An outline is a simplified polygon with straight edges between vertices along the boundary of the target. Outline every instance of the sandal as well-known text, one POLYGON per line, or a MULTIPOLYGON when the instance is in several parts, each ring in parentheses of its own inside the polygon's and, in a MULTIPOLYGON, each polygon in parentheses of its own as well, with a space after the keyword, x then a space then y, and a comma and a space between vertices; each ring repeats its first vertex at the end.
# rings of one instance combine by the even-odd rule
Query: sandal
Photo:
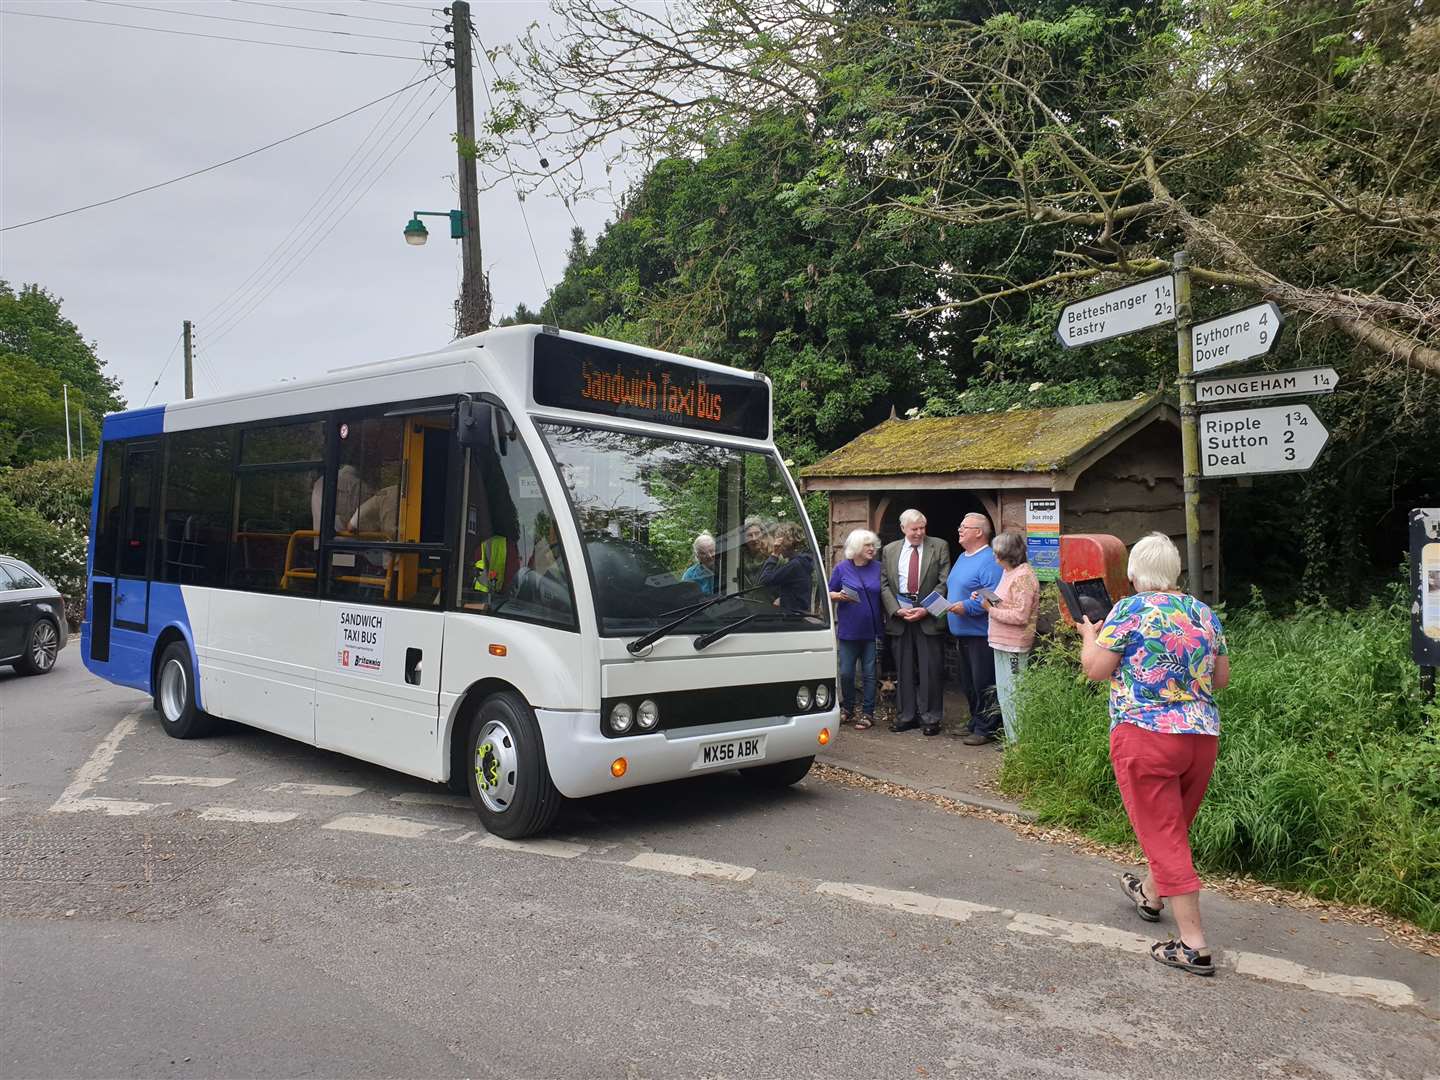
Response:
POLYGON ((1126 872, 1120 875, 1121 886, 1127 896, 1134 904, 1137 914, 1144 920, 1148 922, 1159 922, 1161 915, 1161 908, 1151 906, 1147 902, 1148 898, 1143 890, 1143 882, 1134 873, 1126 872))
POLYGON ((1162 942, 1157 942, 1151 946, 1150 952, 1153 959, 1162 964, 1202 976, 1214 976, 1215 970, 1212 957, 1208 949, 1203 952, 1187 947, 1180 938, 1162 942))
POLYGON ((866 730, 872 727, 874 723, 874 717, 867 714, 861 716, 855 720, 853 725, 856 730, 866 730))

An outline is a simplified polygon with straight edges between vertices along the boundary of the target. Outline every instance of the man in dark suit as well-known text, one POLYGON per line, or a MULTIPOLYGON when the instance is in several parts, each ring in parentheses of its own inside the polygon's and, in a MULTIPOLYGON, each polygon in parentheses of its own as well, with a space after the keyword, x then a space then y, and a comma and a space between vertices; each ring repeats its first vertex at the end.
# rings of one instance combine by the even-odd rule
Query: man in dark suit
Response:
POLYGON ((950 566, 949 546, 942 540, 926 537, 926 516, 913 508, 901 513, 900 523, 904 538, 884 547, 882 563, 882 600, 888 617, 885 628, 897 660, 897 715, 891 730, 902 733, 922 726, 926 736, 938 735, 943 714, 943 665, 942 640, 947 624, 917 604, 934 590, 944 593, 950 566))

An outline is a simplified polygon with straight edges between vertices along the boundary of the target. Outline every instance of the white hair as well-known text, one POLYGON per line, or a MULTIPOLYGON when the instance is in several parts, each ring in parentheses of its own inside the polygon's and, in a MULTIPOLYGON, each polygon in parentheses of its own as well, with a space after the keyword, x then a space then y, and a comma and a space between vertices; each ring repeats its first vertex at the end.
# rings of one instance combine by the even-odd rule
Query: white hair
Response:
POLYGON ((702 531, 695 539, 692 544, 692 552, 698 560, 702 547, 708 546, 713 554, 715 547, 715 539, 710 533, 702 531))
POLYGON ((916 521, 923 522, 927 522, 926 516, 920 510, 911 508, 904 511, 900 514, 899 523, 902 530, 909 524, 916 521))
POLYGON ((848 536, 843 547, 843 554, 846 559, 854 559, 867 544, 872 545, 878 550, 880 546, 880 538, 873 532, 866 529, 855 529, 848 536))
POLYGON ((1153 532, 1139 540, 1132 549, 1129 558, 1127 574, 1137 591, 1167 591, 1173 589, 1178 581, 1181 570, 1181 557, 1176 545, 1165 533, 1153 532))
POLYGON ((967 522, 970 522, 980 529, 985 538, 988 540, 994 535, 992 527, 988 518, 985 514, 977 512, 969 512, 962 519, 962 526, 967 522))

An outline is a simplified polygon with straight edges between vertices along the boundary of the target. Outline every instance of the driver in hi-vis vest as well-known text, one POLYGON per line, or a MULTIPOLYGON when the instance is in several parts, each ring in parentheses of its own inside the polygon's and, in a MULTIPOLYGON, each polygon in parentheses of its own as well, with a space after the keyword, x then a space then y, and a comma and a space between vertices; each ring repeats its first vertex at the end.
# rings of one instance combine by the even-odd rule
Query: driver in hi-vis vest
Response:
POLYGON ((465 550, 469 554, 470 565, 466 584, 472 603, 490 606, 513 585, 519 566, 519 520, 506 477, 497 455, 490 448, 477 448, 472 451, 466 519, 465 550))

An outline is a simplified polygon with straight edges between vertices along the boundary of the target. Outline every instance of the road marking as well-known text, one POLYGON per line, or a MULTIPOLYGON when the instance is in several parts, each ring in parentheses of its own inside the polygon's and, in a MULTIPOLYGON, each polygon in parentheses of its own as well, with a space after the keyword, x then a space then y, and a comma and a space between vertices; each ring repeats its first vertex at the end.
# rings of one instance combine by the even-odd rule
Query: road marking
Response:
POLYGON ((436 831, 444 831, 451 827, 428 824, 403 818, 375 814, 356 814, 341 816, 321 826, 321 829, 364 833, 412 839, 419 838, 436 831))
POLYGON ((77 770, 71 783, 62 793, 50 810, 66 812, 65 806, 82 799, 91 788, 104 781, 118 753, 120 742, 138 728, 141 712, 137 711, 123 717, 94 750, 88 760, 77 770))
POLYGON ((526 853, 565 859, 575 858, 586 853, 589 849, 584 845, 555 840, 541 839, 522 841, 513 841, 485 833, 481 839, 475 842, 477 846, 500 850, 526 853))
POLYGON ((265 791, 325 797, 350 797, 363 792, 365 789, 358 787, 297 782, 283 782, 278 784, 267 787, 265 791))
POLYGON ((1040 915, 1020 912, 1015 914, 1007 927, 1009 931, 1036 936, 1053 937, 1076 944, 1094 944, 1142 955, 1148 955, 1153 940, 1144 936, 1098 924, 1082 923, 1040 915))
MULTIPOLYGON (((1005 930, 1014 933, 1051 938, 1074 944, 1093 945, 1148 957, 1152 943, 1148 937, 1101 924, 1079 922, 1033 913, 1020 912, 912 892, 835 882, 820 882, 815 891, 914 914, 928 915, 963 921, 977 914, 999 914, 1009 919, 1005 930)), ((1216 950, 1216 966, 1229 966, 1235 974, 1351 998, 1361 998, 1400 1009, 1417 1004, 1412 988, 1397 981, 1319 971, 1285 959, 1244 951, 1216 950)))
POLYGON ((158 774, 150 776, 137 782, 142 785, 181 786, 192 786, 214 788, 233 783, 235 778, 183 776, 158 774))
POLYGON ((1265 980, 1300 985, 1316 991, 1350 997, 1363 998, 1394 1007, 1407 1007, 1415 1004, 1415 996, 1411 988, 1397 981, 1323 972, 1280 958, 1255 953, 1225 950, 1222 957, 1232 963, 1237 973, 1265 980))
POLYGON ((638 855, 625 864, 629 867, 656 871, 690 877, 701 877, 740 882, 749 881, 756 873, 755 868, 683 856, 651 852, 638 855))
POLYGON ((909 913, 942 917, 955 921, 965 921, 978 914, 998 912, 997 908, 954 899, 930 896, 915 892, 888 889, 865 885, 837 882, 820 882, 815 891, 819 893, 839 896, 875 906, 885 907, 909 913))
POLYGON ((130 801, 96 797, 62 799, 50 807, 50 812, 67 813, 92 812, 101 812, 109 816, 132 816, 142 814, 162 806, 171 805, 167 802, 157 803, 130 801))
POLYGON ((276 824, 291 821, 300 816, 295 812, 250 810, 219 806, 213 806, 202 811, 199 816, 205 820, 231 822, 265 824, 276 824))
POLYGON ((443 793, 414 792, 391 797, 390 801, 396 803, 404 805, 428 805, 473 810, 474 804, 468 796, 443 793))

